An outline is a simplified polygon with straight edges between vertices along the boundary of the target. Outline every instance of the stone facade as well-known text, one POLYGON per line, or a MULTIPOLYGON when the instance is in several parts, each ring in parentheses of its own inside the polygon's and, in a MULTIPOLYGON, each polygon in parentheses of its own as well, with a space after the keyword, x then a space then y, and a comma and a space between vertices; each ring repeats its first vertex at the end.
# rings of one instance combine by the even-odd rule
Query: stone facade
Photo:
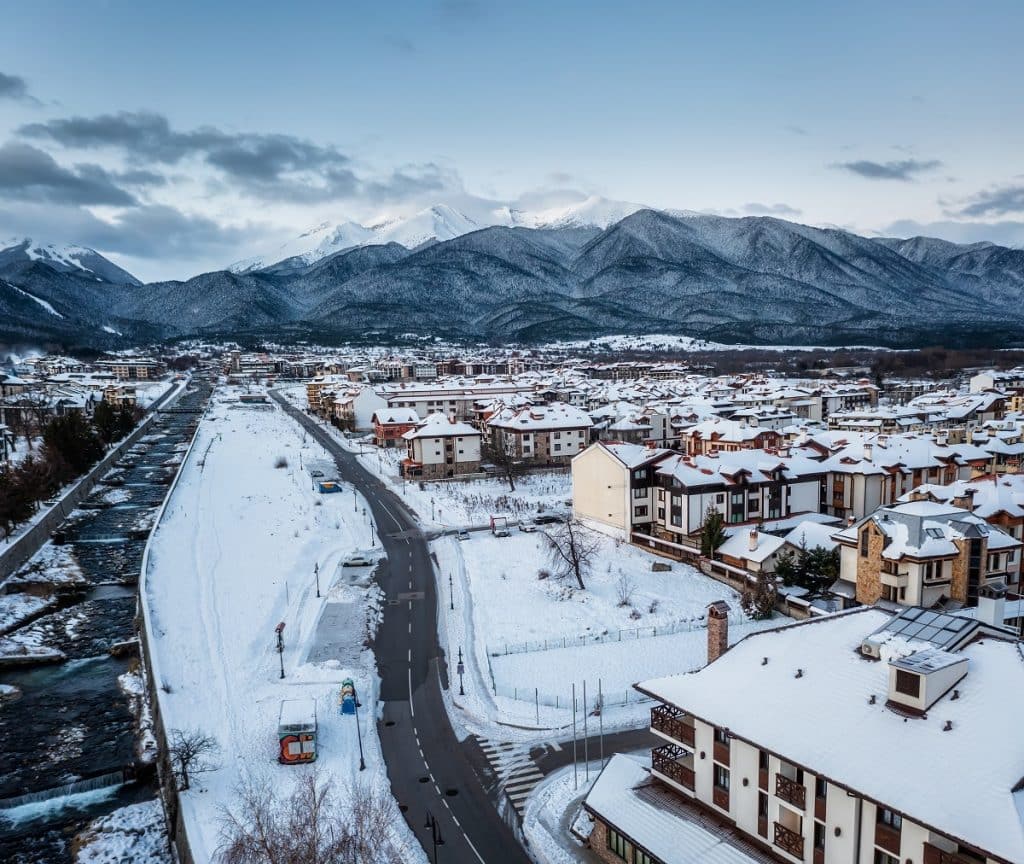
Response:
POLYGON ((707 642, 708 664, 712 663, 728 650, 728 618, 729 606, 723 601, 716 601, 708 606, 707 629, 707 642))
POLYGON ((872 521, 868 521, 864 525, 858 538, 856 585, 856 600, 860 603, 867 605, 875 604, 882 596, 881 569, 882 554, 885 538, 881 531, 877 529, 872 521), (862 557, 860 550, 860 545, 864 532, 869 533, 868 557, 862 557))
MULTIPOLYGON (((950 595, 951 599, 963 602, 967 600, 968 574, 968 561, 970 540, 957 540, 953 542, 959 551, 957 558, 952 561, 952 580, 950 586, 950 595)), ((983 543, 982 555, 983 562, 987 553, 987 543, 983 543)))

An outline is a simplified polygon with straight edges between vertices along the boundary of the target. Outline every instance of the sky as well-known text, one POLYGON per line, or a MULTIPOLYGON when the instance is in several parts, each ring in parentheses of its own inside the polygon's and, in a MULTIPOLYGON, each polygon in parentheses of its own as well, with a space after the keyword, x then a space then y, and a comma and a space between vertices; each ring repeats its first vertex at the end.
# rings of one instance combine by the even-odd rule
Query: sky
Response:
POLYGON ((0 236, 90 245, 145 280, 188 277, 270 249, 324 221, 374 222, 443 202, 475 214, 503 205, 534 209, 572 203, 593 194, 649 206, 736 215, 773 215, 807 224, 837 226, 868 235, 929 236, 1024 246, 1024 56, 1019 46, 1024 9, 1021 2, 621 2, 437 0, 433 2, 189 2, 5 2, 0 40, 0 236))

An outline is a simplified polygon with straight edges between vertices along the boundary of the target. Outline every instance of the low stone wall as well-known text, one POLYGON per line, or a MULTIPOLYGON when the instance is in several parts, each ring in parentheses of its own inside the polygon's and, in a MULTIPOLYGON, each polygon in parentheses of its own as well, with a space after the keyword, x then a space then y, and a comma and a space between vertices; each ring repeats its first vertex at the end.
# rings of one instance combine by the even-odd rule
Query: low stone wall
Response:
POLYGON ((148 415, 132 433, 109 451, 90 471, 73 484, 55 505, 28 531, 0 552, 0 582, 6 579, 33 556, 50 538, 52 534, 65 520, 71 511, 81 503, 92 491, 98 480, 110 470, 116 461, 142 437, 146 434, 151 423, 157 415, 157 409, 163 406, 164 402, 179 395, 184 388, 172 388, 153 404, 148 415))

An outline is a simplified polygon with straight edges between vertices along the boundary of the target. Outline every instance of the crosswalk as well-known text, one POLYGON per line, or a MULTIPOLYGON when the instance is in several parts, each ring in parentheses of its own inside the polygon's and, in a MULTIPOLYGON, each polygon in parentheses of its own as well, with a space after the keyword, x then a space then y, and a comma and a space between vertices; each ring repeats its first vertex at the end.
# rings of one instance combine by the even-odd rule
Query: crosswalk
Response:
POLYGON ((473 736, 486 757, 494 773, 498 791, 505 793, 521 819, 527 797, 544 776, 537 767, 530 755, 531 745, 505 742, 493 742, 478 736, 473 736))

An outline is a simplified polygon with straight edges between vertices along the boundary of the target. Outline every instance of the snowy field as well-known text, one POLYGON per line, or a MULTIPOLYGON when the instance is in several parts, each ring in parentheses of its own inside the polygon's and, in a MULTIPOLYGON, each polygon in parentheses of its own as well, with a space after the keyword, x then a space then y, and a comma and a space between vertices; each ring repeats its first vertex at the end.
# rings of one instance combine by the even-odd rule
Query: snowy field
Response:
POLYGON ((159 800, 152 800, 117 809, 108 815, 92 821, 76 840, 75 864, 124 864, 128 862, 146 862, 150 864, 172 864, 172 859, 168 846, 163 810, 159 800))
POLYGON ((617 352, 626 351, 677 351, 684 352, 762 350, 782 353, 791 352, 863 350, 890 350, 874 346, 861 345, 847 346, 813 346, 727 344, 682 335, 662 334, 626 335, 604 336, 589 340, 563 341, 545 344, 542 348, 546 350, 583 350, 617 352))
MULTIPOLYGON (((317 495, 300 461, 329 458, 277 407, 245 408, 218 394, 200 426, 196 442, 151 543, 146 579, 147 623, 165 728, 198 731, 214 736, 220 745, 219 770, 201 775, 182 799, 196 861, 210 861, 221 841, 221 808, 236 803, 239 782, 243 780, 285 791, 309 770, 331 778, 344 796, 360 783, 390 795, 375 730, 377 675, 373 654, 363 646, 379 615, 375 589, 357 585, 338 566, 345 555, 373 547, 371 531, 361 517, 353 522, 350 495, 317 495), (318 760, 314 766, 281 766, 276 763, 278 715, 282 699, 315 699, 318 723, 318 760), (360 717, 367 770, 361 774, 355 720, 338 714, 339 685, 345 677, 353 677, 362 703, 360 717), (281 679, 274 630, 279 621, 285 623, 283 663, 286 677, 281 679), (314 567, 319 566, 323 598, 315 598, 314 567), (336 626, 320 627, 322 614, 336 626)), ((401 860, 418 861, 422 853, 392 801, 391 840, 404 849, 401 860)))

